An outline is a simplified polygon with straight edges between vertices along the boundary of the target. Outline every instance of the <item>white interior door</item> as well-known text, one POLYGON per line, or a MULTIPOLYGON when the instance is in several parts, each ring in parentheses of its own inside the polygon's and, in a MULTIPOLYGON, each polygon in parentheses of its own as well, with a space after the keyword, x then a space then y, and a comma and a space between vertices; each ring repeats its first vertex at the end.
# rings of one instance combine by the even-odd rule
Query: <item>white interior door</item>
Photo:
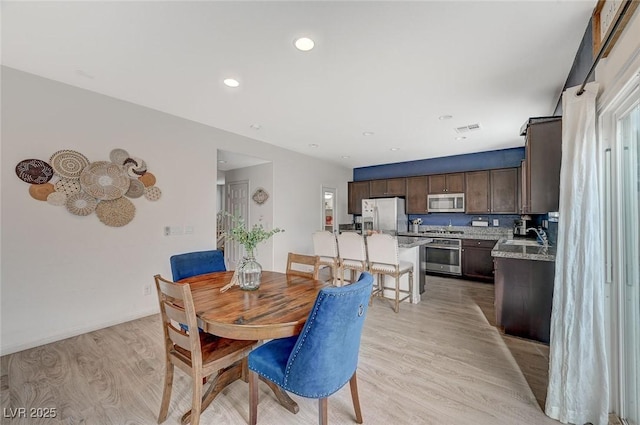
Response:
POLYGON ((621 148, 622 212, 621 210, 622 240, 621 288, 622 314, 622 375, 622 398, 624 409, 623 417, 631 424, 640 425, 640 288, 640 214, 639 210, 640 188, 640 99, 636 99, 635 104, 629 112, 622 116, 618 123, 618 143, 621 148))
MULTIPOLYGON (((249 184, 246 180, 239 182, 233 182, 226 184, 227 199, 226 206, 226 211, 233 216, 244 218, 245 223, 249 223, 249 184)), ((234 241, 227 240, 225 243, 225 257, 228 270, 235 270, 237 264, 244 254, 242 246, 234 241)), ((227 218, 227 224, 226 229, 230 229, 232 224, 230 218, 227 218)))
POLYGON ((640 425, 640 231, 640 73, 635 81, 621 93, 616 101, 601 116, 601 135, 604 151, 604 177, 603 181, 605 221, 605 247, 606 287, 609 300, 607 318, 608 322, 609 362, 611 373, 611 409, 630 425, 640 425))

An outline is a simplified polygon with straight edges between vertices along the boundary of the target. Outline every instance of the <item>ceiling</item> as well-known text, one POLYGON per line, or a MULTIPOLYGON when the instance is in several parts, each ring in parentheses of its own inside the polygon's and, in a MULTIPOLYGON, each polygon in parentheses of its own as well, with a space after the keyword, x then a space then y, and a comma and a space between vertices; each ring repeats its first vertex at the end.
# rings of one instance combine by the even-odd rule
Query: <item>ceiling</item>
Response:
POLYGON ((402 2, 343 1, 123 2, 2 2, 2 61, 4 65, 142 105, 352 168, 364 166, 523 146, 518 130, 528 117, 552 115, 596 1, 592 0, 484 1, 402 2), (304 53, 293 48, 293 40, 303 35, 315 40, 315 49, 304 53), (232 89, 221 83, 228 76, 239 80, 240 86, 232 89), (454 129, 479 123, 479 130, 459 133, 454 129), (453 118, 440 120, 446 114, 453 118))

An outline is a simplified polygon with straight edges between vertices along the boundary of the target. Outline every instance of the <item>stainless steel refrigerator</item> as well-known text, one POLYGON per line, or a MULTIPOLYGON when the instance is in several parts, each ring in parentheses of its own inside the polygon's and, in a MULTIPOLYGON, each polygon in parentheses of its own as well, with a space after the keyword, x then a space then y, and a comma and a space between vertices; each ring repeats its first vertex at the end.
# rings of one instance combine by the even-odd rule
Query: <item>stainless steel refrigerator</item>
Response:
POLYGON ((395 197, 393 198, 388 198, 366 199, 362 200, 362 223, 363 233, 368 230, 372 230, 395 235, 399 232, 404 232, 408 231, 408 219, 405 210, 405 199, 395 197))

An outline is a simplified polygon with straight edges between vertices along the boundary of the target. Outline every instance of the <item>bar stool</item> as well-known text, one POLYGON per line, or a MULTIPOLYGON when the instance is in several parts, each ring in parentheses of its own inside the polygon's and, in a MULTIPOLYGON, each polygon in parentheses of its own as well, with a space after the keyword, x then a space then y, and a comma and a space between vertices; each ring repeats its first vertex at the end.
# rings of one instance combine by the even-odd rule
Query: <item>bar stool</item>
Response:
POLYGON ((399 252, 397 238, 387 234, 373 234, 367 238, 367 249, 369 273, 377 275, 377 288, 372 292, 372 296, 376 295, 383 297, 386 289, 395 291, 394 310, 398 314, 400 302, 410 297, 412 293, 413 283, 413 263, 399 260, 399 252), (400 289, 400 277, 408 272, 409 286, 408 290, 400 289), (395 280, 395 286, 385 286, 384 279, 385 275, 393 277, 395 280), (400 299, 400 293, 407 294, 400 299))
POLYGON ((340 266, 340 279, 344 285, 344 274, 345 270, 350 270, 350 278, 349 282, 352 283, 356 281, 356 272, 362 272, 367 270, 367 256, 364 238, 359 234, 352 232, 344 232, 337 237, 340 266))
POLYGON ((331 269, 331 279, 334 286, 339 286, 338 274, 340 265, 337 242, 335 235, 328 231, 319 231, 312 234, 314 250, 314 254, 319 257, 319 266, 329 266, 331 269))

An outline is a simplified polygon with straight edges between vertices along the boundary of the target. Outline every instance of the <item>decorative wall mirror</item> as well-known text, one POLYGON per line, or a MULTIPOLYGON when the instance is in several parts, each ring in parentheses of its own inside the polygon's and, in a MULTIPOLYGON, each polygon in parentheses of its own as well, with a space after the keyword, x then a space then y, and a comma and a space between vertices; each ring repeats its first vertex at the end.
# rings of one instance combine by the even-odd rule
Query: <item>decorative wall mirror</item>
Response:
POLYGON ((322 229, 329 231, 333 233, 337 228, 336 219, 336 189, 330 187, 322 186, 322 197, 321 201, 322 209, 322 229))

